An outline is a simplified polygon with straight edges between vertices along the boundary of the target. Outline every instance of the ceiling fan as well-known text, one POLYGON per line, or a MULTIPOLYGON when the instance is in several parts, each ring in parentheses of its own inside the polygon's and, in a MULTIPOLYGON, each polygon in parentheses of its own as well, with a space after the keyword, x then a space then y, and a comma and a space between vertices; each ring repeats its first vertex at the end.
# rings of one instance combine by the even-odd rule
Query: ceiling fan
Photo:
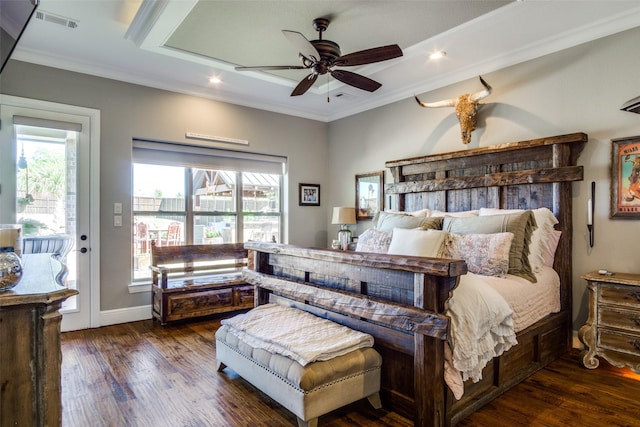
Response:
POLYGON ((309 41, 300 32, 285 30, 281 30, 285 36, 298 50, 302 65, 278 66, 239 66, 234 68, 238 71, 305 69, 310 69, 311 73, 302 80, 292 92, 290 96, 298 96, 304 94, 315 82, 319 75, 329 74, 336 79, 344 83, 366 91, 373 92, 382 86, 380 83, 359 74, 344 70, 333 68, 343 66, 355 66, 379 62, 403 56, 402 49, 396 44, 368 49, 348 54, 342 55, 338 44, 332 41, 322 39, 322 33, 326 30, 330 22, 327 18, 318 18, 313 21, 313 27, 319 34, 319 39, 309 41))

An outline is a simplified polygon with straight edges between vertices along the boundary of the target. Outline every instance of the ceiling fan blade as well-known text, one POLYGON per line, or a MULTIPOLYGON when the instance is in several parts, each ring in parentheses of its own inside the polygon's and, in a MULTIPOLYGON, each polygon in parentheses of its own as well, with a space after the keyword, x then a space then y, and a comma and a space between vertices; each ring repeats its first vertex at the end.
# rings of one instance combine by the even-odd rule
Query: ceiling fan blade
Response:
POLYGON ((344 83, 366 91, 372 92, 376 90, 382 86, 380 83, 366 77, 349 71, 343 70, 330 70, 332 77, 344 83))
POLYGON ((310 60, 317 61, 320 59, 320 55, 315 47, 308 41, 304 35, 298 32, 294 31, 286 30, 282 30, 282 32, 285 36, 298 50, 301 55, 310 60))
POLYGON ((304 94, 315 82, 318 76, 318 73, 311 73, 300 82, 293 91, 290 96, 298 96, 304 94))
POLYGON ((378 47, 364 50, 344 55, 338 58, 334 61, 334 65, 345 66, 353 66, 379 62, 403 56, 403 52, 397 44, 395 45, 391 45, 378 47))
POLYGON ((239 66, 235 67, 235 71, 249 71, 270 70, 277 70, 300 69, 304 69, 308 68, 303 66, 297 65, 286 65, 282 66, 239 66))

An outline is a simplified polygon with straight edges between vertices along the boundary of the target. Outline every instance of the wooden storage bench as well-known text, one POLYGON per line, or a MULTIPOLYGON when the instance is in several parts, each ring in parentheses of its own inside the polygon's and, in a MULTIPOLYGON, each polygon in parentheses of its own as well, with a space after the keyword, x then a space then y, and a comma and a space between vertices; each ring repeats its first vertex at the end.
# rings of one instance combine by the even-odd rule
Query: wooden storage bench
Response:
POLYGON ((231 243, 229 244, 165 246, 152 246, 152 296, 153 318, 159 320, 163 325, 169 322, 252 308, 254 304, 254 288, 242 279, 242 272, 247 266, 247 251, 242 243, 231 243))

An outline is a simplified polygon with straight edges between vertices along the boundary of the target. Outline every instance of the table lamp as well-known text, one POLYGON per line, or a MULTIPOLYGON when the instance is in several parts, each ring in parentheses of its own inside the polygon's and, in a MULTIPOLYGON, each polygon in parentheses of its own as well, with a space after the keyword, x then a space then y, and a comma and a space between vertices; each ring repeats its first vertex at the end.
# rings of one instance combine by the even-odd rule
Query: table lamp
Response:
POLYGON ((334 207, 333 209, 332 224, 340 224, 340 229, 338 232, 338 239, 340 243, 340 247, 346 251, 351 240, 351 232, 347 225, 356 224, 355 208, 343 207, 334 207))

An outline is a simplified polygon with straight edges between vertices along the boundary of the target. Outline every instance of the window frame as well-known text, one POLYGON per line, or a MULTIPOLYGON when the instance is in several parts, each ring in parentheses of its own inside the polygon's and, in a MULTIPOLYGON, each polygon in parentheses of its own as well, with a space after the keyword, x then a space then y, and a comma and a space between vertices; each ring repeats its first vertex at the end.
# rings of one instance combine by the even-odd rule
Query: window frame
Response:
MULTIPOLYGON (((235 242, 245 242, 244 230, 245 216, 262 217, 278 217, 278 235, 283 236, 284 223, 283 219, 284 179, 284 173, 277 174, 271 173, 236 170, 226 171, 235 173, 234 199, 235 203, 235 210, 231 212, 213 211, 198 211, 194 209, 194 177, 196 168, 202 171, 203 167, 195 167, 176 164, 167 164, 133 161, 132 166, 132 182, 135 182, 135 164, 141 164, 184 168, 184 211, 134 211, 136 194, 132 189, 132 204, 131 227, 132 233, 131 276, 132 286, 149 282, 150 276, 136 278, 135 244, 133 232, 137 218, 146 216, 163 217, 179 216, 184 218, 184 244, 194 244, 195 230, 194 218, 198 216, 215 217, 227 217, 231 216, 235 218, 235 242), (278 191, 277 212, 266 212, 244 211, 243 194, 244 190, 243 173, 255 173, 267 175, 274 175, 278 177, 278 191)), ((212 169, 207 170, 223 170, 223 168, 212 169)))

